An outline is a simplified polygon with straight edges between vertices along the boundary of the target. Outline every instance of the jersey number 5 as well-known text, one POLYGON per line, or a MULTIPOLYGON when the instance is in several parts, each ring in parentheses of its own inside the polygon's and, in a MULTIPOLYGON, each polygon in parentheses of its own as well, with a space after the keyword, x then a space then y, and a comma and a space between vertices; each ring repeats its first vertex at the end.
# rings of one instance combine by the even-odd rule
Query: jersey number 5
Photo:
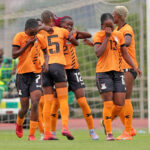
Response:
POLYGON ((59 53, 60 49, 59 43, 57 42, 52 42, 52 38, 57 38, 59 36, 57 35, 50 35, 52 36, 48 36, 48 46, 56 45, 54 46, 56 46, 56 50, 52 49, 49 49, 50 54, 52 54, 59 53))

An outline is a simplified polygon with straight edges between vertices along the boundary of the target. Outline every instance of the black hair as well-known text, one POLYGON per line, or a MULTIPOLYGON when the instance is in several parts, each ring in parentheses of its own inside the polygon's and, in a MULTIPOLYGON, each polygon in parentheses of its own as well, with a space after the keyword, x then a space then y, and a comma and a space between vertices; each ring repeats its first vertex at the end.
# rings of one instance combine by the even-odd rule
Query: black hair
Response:
POLYGON ((61 18, 60 23, 60 24, 64 22, 67 18, 68 19, 74 20, 69 16, 65 16, 61 18))
POLYGON ((43 21, 39 18, 36 18, 36 21, 43 21))
POLYGON ((103 22, 109 19, 111 19, 113 22, 113 17, 111 13, 104 13, 101 15, 100 22, 101 20, 101 25, 102 25, 105 23, 103 22))
POLYGON ((50 22, 50 18, 54 19, 54 15, 51 11, 47 10, 45 10, 41 15, 42 22, 45 24, 48 24, 50 22))
POLYGON ((38 27, 38 23, 36 19, 32 18, 31 18, 27 20, 25 24, 25 30, 28 29, 32 29, 38 27))

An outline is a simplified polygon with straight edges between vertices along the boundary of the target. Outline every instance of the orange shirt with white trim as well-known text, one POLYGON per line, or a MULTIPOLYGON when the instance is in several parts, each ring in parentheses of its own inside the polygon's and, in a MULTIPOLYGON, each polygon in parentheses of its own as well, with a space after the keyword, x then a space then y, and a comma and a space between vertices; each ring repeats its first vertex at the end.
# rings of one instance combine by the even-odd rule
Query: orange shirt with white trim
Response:
MULTIPOLYGON (((17 73, 19 74, 30 73, 28 72, 40 73, 42 69, 41 68, 40 56, 41 52, 39 51, 44 50, 48 47, 47 46, 46 42, 43 36, 36 34, 37 39, 34 43, 32 46, 32 44, 28 46, 26 50, 25 50, 23 54, 22 54, 17 58, 19 58, 19 62, 17 66, 17 73)), ((27 42, 31 37, 29 36, 24 32, 21 32, 17 33, 13 40, 12 46, 21 48, 25 46, 27 42)))
MULTIPOLYGON (((132 37, 130 45, 126 47, 129 54, 132 60, 136 66, 137 68, 138 66, 138 64, 136 58, 136 52, 135 45, 134 32, 132 28, 129 24, 126 24, 118 30, 118 28, 117 26, 115 30, 118 31, 122 32, 125 38, 126 35, 128 35, 132 37)), ((129 64, 128 65, 124 59, 123 58, 122 65, 122 69, 125 69, 132 68, 129 64)))
POLYGON ((54 31, 53 33, 49 33, 43 30, 39 32, 41 33, 39 34, 42 34, 46 40, 47 42, 47 48, 49 55, 49 64, 53 64, 55 63, 59 64, 66 65, 66 60, 64 54, 64 46, 66 42, 66 41, 68 38, 69 32, 65 29, 57 27, 53 27, 53 31, 54 31))
MULTIPOLYGON (((122 33, 118 31, 113 31, 111 34, 111 36, 109 38, 106 49, 102 55, 98 60, 96 68, 96 72, 98 73, 99 72, 118 71, 122 71, 121 68, 122 59, 122 55, 120 50, 121 46, 124 46, 125 44, 124 38, 122 33)), ((103 42, 105 38, 105 31, 103 30, 101 30, 94 35, 93 40, 94 45, 103 43, 103 42)))

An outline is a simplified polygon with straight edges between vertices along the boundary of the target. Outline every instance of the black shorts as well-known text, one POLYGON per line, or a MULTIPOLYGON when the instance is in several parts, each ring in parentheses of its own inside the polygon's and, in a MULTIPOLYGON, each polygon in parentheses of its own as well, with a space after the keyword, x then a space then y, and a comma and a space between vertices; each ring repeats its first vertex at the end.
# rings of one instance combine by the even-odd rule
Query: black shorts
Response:
POLYGON ((81 76, 80 73, 79 69, 66 69, 67 78, 69 86, 68 90, 71 91, 73 91, 80 88, 85 88, 85 86, 81 76))
POLYGON ((135 80, 137 76, 137 73, 133 70, 135 69, 130 69, 126 68, 128 69, 123 69, 123 72, 130 72, 132 75, 135 80))
POLYGON ((96 73, 96 76, 97 86, 99 90, 100 94, 106 92, 126 92, 125 82, 124 77, 124 73, 122 72, 112 71, 108 71, 110 72, 106 72, 96 73))
POLYGON ((61 82, 65 82, 67 81, 66 79, 66 75, 65 70, 63 65, 59 64, 49 64, 49 67, 48 72, 42 72, 42 86, 45 87, 50 86, 54 86, 55 83, 61 82))
POLYGON ((30 96, 30 92, 37 90, 42 90, 41 87, 41 74, 37 73, 27 73, 23 74, 17 74, 16 79, 16 85, 19 96, 20 97, 28 97, 30 96))

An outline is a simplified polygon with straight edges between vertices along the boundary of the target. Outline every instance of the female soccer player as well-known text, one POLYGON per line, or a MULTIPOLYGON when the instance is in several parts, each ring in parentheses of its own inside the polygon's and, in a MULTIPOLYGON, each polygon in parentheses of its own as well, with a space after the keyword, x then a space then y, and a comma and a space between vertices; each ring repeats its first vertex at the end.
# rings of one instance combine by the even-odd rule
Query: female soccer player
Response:
POLYGON ((62 121, 62 135, 66 136, 69 140, 73 140, 74 138, 71 134, 68 128, 69 109, 68 104, 68 89, 66 79, 64 65, 65 67, 66 63, 65 57, 63 51, 63 47, 66 40, 67 38, 71 42, 75 44, 77 43, 76 39, 72 37, 72 35, 65 29, 54 26, 54 18, 53 13, 47 10, 41 14, 41 18, 44 25, 52 27, 53 31, 54 32, 49 33, 45 31, 39 33, 43 35, 44 35, 47 41, 49 57, 49 71, 45 73, 42 74, 42 77, 44 96, 45 101, 43 113, 44 117, 44 140, 50 140, 52 136, 50 132, 49 124, 50 119, 49 121, 50 116, 49 115, 52 102, 54 99, 53 85, 55 84, 57 96, 59 102, 61 115, 62 121))
POLYGON ((124 105, 125 94, 126 90, 125 86, 124 75, 121 69, 122 57, 123 55, 123 57, 128 64, 133 68, 135 72, 141 74, 140 70, 135 66, 126 50, 124 38, 122 33, 118 31, 113 31, 114 27, 113 23, 113 17, 112 15, 108 13, 104 13, 101 17, 101 22, 102 30, 96 33, 93 38, 94 45, 94 49, 95 53, 98 58, 98 60, 96 68, 96 76, 97 86, 101 95, 104 104, 103 111, 103 117, 104 123, 106 130, 106 139, 107 141, 114 140, 114 138, 112 134, 112 130, 111 119, 112 119, 113 103, 116 107, 114 108, 118 114, 115 115, 118 115, 122 109, 124 105))
MULTIPOLYGON (((69 90, 74 92, 75 95, 78 103, 81 108, 85 119, 89 129, 89 133, 92 139, 94 140, 98 140, 99 138, 95 132, 94 129, 93 116, 92 118, 91 110, 87 102, 84 89, 85 87, 84 83, 80 74, 79 66, 76 53, 76 46, 78 46, 78 42, 76 45, 71 43, 68 41, 64 47, 64 52, 66 60, 65 71, 66 69, 67 78, 69 86, 69 90)), ((89 33, 76 30, 73 29, 73 25, 74 23, 72 18, 68 16, 65 16, 61 18, 57 18, 55 21, 56 25, 66 29, 70 32, 74 31, 73 32, 73 36, 77 39, 91 38, 90 37, 92 36, 89 33)), ((56 113, 58 108, 59 107, 54 107, 52 108, 57 108, 52 110, 52 114, 56 114, 54 116, 57 116, 56 113)), ((52 122, 55 126, 56 124, 54 119, 53 119, 54 122, 52 122)), ((54 134, 55 131, 52 130, 54 134)), ((55 118, 56 120, 57 118, 55 117, 55 118)), ((56 129, 55 127, 54 129, 56 129)), ((52 126, 53 128, 53 125, 52 126)))
POLYGON ((48 67, 48 60, 47 45, 45 40, 41 35, 37 34, 38 30, 38 22, 34 19, 28 19, 26 22, 25 26, 25 30, 26 31, 17 33, 15 37, 14 38, 12 46, 12 55, 14 59, 19 58, 19 62, 17 66, 17 73, 16 84, 18 92, 20 98, 21 108, 18 113, 17 117, 16 126, 16 134, 20 139, 23 135, 23 123, 25 118, 25 114, 27 113, 29 106, 29 96, 31 99, 31 106, 30 123, 30 127, 28 140, 36 140, 35 136, 35 132, 38 125, 38 103, 40 99, 42 93, 41 90, 41 74, 40 74, 42 70, 40 62, 39 56, 41 52, 39 51, 43 50, 45 63, 45 71, 47 71, 48 67))
MULTIPOLYGON (((132 67, 133 66, 128 65, 124 59, 122 63, 122 68, 124 72, 126 87, 126 92, 125 103, 124 108, 119 115, 125 127, 125 129, 122 134, 122 135, 117 138, 117 140, 121 140, 123 139, 127 140, 131 140, 133 135, 134 136, 136 135, 136 131, 135 130, 132 126, 133 111, 133 107, 131 101, 131 97, 134 81, 136 78, 137 74, 132 67)), ((134 32, 131 26, 128 24, 125 21, 128 15, 128 11, 126 7, 124 6, 116 6, 114 9, 113 14, 114 22, 117 26, 115 30, 118 31, 122 32, 125 39, 125 43, 127 50, 135 65, 136 65, 137 68, 138 66, 136 58, 135 41, 134 36, 134 32)), ((113 112, 112 116, 112 120, 116 115, 115 112, 113 112)))

